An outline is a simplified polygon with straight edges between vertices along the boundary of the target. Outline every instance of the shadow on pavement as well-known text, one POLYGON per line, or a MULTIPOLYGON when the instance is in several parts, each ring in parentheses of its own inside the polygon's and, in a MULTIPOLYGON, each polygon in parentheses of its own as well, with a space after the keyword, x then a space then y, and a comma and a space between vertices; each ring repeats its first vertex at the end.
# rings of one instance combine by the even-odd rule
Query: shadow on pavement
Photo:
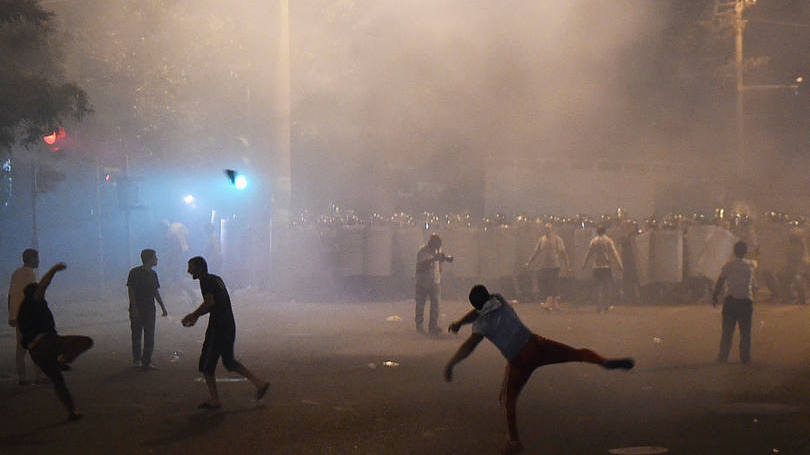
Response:
POLYGON ((16 447, 34 445, 40 445, 50 441, 37 437, 39 436, 48 434, 48 430, 60 427, 72 423, 65 420, 60 422, 55 422, 39 426, 21 433, 0 436, 0 448, 7 447, 16 447))
POLYGON ((129 379, 136 375, 144 373, 144 371, 140 368, 132 366, 129 366, 105 377, 102 382, 107 383, 114 382, 118 382, 129 379))
POLYGON ((208 411, 202 411, 189 416, 188 421, 188 425, 177 429, 163 436, 145 441, 142 445, 153 447, 168 445, 211 432, 215 428, 223 423, 227 415, 247 414, 261 411, 265 405, 259 405, 248 408, 230 410, 208 411))

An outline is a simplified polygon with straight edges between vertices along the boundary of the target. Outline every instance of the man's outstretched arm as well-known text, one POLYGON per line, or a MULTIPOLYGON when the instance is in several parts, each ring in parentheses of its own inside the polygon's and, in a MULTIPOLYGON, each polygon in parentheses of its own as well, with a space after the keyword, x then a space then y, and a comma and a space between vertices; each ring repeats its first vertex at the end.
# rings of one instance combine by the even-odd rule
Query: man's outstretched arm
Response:
POLYGON ((38 285, 37 289, 35 293, 35 299, 39 301, 43 300, 45 293, 53 278, 56 273, 66 269, 66 264, 63 262, 59 262, 50 269, 43 277, 40 281, 38 285))
POLYGON ((461 327, 466 324, 473 323, 477 319, 478 315, 477 310, 472 310, 463 317, 457 321, 450 324, 448 328, 448 332, 457 333, 461 327))
POLYGON ((444 368, 444 377, 447 382, 452 381, 452 371, 455 365, 470 355, 483 338, 483 336, 474 332, 460 347, 444 368))
POLYGON ((197 309, 183 318, 182 323, 185 326, 193 326, 196 322, 199 317, 211 311, 215 304, 215 300, 213 294, 205 294, 203 297, 203 301, 197 309))
POLYGON ((524 266, 528 268, 535 259, 539 253, 541 245, 542 240, 542 236, 538 241, 532 254, 529 260, 528 260, 524 266))

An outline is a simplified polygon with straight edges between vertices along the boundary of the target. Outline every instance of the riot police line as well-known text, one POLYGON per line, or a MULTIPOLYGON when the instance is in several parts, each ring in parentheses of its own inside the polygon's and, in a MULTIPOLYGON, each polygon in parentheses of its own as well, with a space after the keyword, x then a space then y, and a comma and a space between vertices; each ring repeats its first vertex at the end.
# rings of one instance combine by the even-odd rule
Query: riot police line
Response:
MULTIPOLYGON (((623 256, 633 258, 632 270, 624 273, 635 281, 642 303, 687 302, 706 297, 709 283, 716 279, 722 266, 731 256, 734 243, 741 239, 752 245, 750 257, 758 262, 762 286, 774 295, 783 290, 780 281, 791 280, 784 277, 791 237, 800 233, 804 245, 803 219, 765 216, 758 222, 739 214, 726 218, 721 209, 713 217, 695 216, 669 216, 660 220, 650 218, 640 222, 620 217, 552 217, 499 216, 474 221, 469 215, 441 217, 429 214, 416 218, 400 214, 387 218, 380 217, 322 218, 315 222, 292 223, 289 233, 289 256, 282 279, 289 289, 305 293, 319 289, 331 295, 336 293, 348 298, 387 299, 407 298, 412 288, 416 252, 433 232, 442 238, 444 250, 456 258, 443 269, 443 293, 451 299, 475 282, 492 283, 520 301, 532 301, 537 293, 536 275, 525 267, 545 223, 553 223, 556 234, 562 238, 571 261, 571 270, 561 271, 563 298, 570 303, 586 303, 589 298, 590 270, 581 267, 597 225, 604 224, 623 256)), ((621 286, 617 286, 616 303, 622 303, 621 286)), ((614 273, 615 281, 626 280, 623 274, 614 273)))

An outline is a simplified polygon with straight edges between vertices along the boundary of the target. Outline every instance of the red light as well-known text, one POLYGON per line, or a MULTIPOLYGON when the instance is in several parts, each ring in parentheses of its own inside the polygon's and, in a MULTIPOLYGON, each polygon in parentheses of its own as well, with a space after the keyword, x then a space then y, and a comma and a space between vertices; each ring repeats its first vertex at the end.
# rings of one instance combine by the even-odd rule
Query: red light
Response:
POLYGON ((58 133, 54 132, 50 134, 43 137, 44 142, 49 145, 53 145, 56 141, 57 137, 57 134, 58 133))
POLYGON ((110 173, 106 173, 104 177, 105 181, 109 182, 111 179, 111 175, 110 173))
POLYGON ((65 138, 66 134, 65 130, 60 126, 57 130, 48 135, 42 137, 44 141, 47 145, 55 147, 51 147, 52 151, 57 151, 61 148, 58 146, 54 146, 57 141, 65 138))

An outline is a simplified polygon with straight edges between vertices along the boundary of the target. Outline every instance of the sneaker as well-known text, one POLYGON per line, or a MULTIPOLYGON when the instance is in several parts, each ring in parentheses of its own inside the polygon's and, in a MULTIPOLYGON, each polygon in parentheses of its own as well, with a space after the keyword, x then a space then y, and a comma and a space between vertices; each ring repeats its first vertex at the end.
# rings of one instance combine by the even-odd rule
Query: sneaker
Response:
POLYGON ((417 333, 422 334, 426 333, 421 325, 417 325, 416 328, 417 333))
POLYGON ((132 364, 133 368, 140 368, 142 365, 140 360, 133 360, 132 364))
POLYGON ((441 335, 442 333, 441 329, 440 329, 437 327, 431 327, 429 330, 429 334, 434 336, 441 335))
POLYGON ((152 364, 151 363, 149 364, 144 364, 140 367, 144 370, 158 370, 158 368, 152 364))
POLYGON ((622 359, 612 359, 605 362, 603 366, 607 369, 624 369, 629 370, 633 368, 635 364, 634 360, 630 358, 624 358, 622 359))

